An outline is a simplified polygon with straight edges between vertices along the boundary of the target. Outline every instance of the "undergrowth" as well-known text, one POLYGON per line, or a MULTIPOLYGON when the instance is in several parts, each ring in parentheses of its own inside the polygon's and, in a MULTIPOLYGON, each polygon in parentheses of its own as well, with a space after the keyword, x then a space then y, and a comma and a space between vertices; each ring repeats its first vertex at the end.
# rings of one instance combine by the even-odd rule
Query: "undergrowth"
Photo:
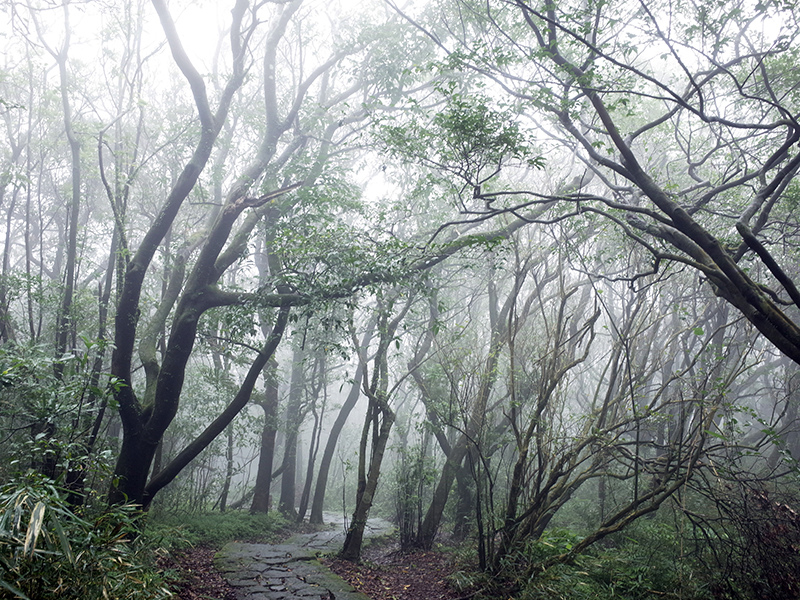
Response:
POLYGON ((683 600, 710 600, 712 596, 707 581, 698 575, 700 571, 690 558, 681 555, 681 547, 671 528, 663 523, 644 522, 636 524, 627 531, 592 547, 569 563, 553 565, 547 568, 535 568, 551 557, 565 554, 580 540, 579 536, 565 529, 548 530, 540 539, 531 542, 509 559, 509 563, 499 576, 495 577, 466 568, 455 572, 450 578, 455 588, 483 599, 503 597, 515 600, 652 600, 668 598, 679 598, 683 600))
POLYGON ((68 493, 55 482, 33 471, 14 478, 0 489, 0 599, 39 600, 160 600, 171 597, 168 580, 175 577, 158 572, 157 559, 170 552, 201 545, 219 548, 228 541, 273 542, 280 538, 288 523, 276 513, 256 515, 240 512, 181 515, 161 515, 151 518, 132 505, 109 508, 102 501, 98 507, 71 507, 66 499, 68 493))
POLYGON ((289 525, 288 521, 276 511, 266 514, 252 514, 242 511, 232 511, 223 513, 171 514, 162 513, 152 516, 147 526, 147 536, 158 546, 168 550, 180 549, 190 546, 207 546, 218 548, 231 541, 263 543, 274 543, 278 541, 289 525))
POLYGON ((52 481, 34 472, 15 479, 0 488, 0 598, 30 600, 72 599, 79 600, 160 600, 171 596, 166 584, 155 568, 155 551, 143 537, 137 535, 140 513, 135 506, 122 506, 94 511, 90 508, 76 510, 65 501, 66 493, 52 481))

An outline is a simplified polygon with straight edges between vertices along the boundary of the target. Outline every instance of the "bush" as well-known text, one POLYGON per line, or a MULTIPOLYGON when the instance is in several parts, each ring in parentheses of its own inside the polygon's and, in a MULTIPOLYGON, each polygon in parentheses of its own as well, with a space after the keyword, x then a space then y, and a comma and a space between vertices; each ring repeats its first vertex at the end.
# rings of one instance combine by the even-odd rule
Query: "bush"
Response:
POLYGON ((800 599, 800 514, 796 509, 800 500, 797 490, 789 486, 785 489, 744 478, 704 491, 711 502, 705 506, 708 515, 692 514, 697 553, 708 563, 709 576, 715 578, 715 589, 719 598, 757 598, 800 599))
MULTIPOLYGON (((672 527, 664 523, 643 518, 623 533, 615 535, 606 547, 596 546, 589 549, 569 564, 558 564, 537 573, 528 581, 512 581, 512 587, 519 587, 519 600, 592 600, 610 598, 625 600, 653 600, 666 597, 679 597, 689 600, 700 600, 712 597, 705 585, 695 575, 691 561, 681 555, 679 542, 672 527)), ((513 558, 518 563, 534 564, 543 562, 549 557, 562 554, 570 550, 580 538, 567 530, 555 529, 547 532, 538 540, 529 544, 521 554, 513 558)))
POLYGON ((50 480, 32 472, 4 486, 0 492, 0 597, 41 600, 64 599, 98 600, 102 599, 131 600, 169 598, 171 594, 152 566, 148 550, 137 535, 138 509, 130 505, 106 510, 93 519, 77 515, 64 499, 65 493, 50 480))

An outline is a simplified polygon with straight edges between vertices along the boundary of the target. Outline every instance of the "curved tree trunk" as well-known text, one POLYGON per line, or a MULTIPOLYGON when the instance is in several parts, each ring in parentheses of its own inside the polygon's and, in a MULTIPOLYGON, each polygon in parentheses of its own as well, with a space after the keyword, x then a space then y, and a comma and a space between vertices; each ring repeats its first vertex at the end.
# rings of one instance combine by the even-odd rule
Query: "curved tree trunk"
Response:
POLYGON ((323 524, 322 516, 329 473, 335 450, 340 435, 349 416, 359 399, 364 370, 363 364, 366 360, 365 353, 372 339, 377 319, 371 318, 357 351, 361 357, 355 373, 351 389, 336 419, 331 428, 321 460, 316 483, 309 521, 314 524, 323 524))
POLYGON ((505 342, 508 334, 508 316, 517 299, 518 291, 530 270, 531 264, 519 272, 514 288, 499 309, 494 283, 490 281, 488 290, 491 331, 488 353, 481 378, 481 383, 464 432, 460 435, 448 454, 441 475, 434 492, 432 500, 420 528, 417 545, 422 548, 430 549, 436 536, 453 483, 473 440, 477 438, 485 420, 485 415, 490 397, 497 375, 497 368, 500 349, 505 342))
POLYGON ((317 377, 313 389, 310 407, 314 420, 309 446, 309 453, 306 471, 305 480, 298 510, 298 522, 302 522, 307 512, 313 480, 313 472, 320 443, 322 426, 327 396, 325 389, 327 381, 327 375, 325 355, 324 354, 317 359, 315 368, 317 377), (322 393, 324 399, 321 406, 318 410, 317 401, 322 393))
MULTIPOLYGON (((394 319, 389 322, 388 315, 399 295, 394 292, 389 300, 385 302, 379 295, 376 326, 380 334, 378 346, 373 361, 372 381, 368 381, 366 374, 367 366, 361 353, 361 362, 365 372, 363 390, 369 401, 369 406, 363 427, 359 457, 359 477, 354 515, 340 555, 345 560, 359 561, 362 546, 364 529, 374 499, 386 446, 395 418, 395 412, 390 408, 389 373, 387 356, 390 343, 394 341, 397 328, 412 306, 414 295, 410 294, 394 319), (372 442, 369 449, 371 453, 368 471, 366 467, 367 443, 371 432, 372 442)), ((430 348, 431 335, 429 330, 421 347, 415 355, 414 365, 418 365, 421 358, 430 348)))
MULTIPOLYGON (((242 411, 249 401, 252 391, 261 372, 274 353, 282 338, 288 319, 290 308, 286 306, 281 308, 276 319, 272 334, 251 365, 249 370, 235 397, 222 413, 191 443, 147 484, 144 490, 142 505, 147 507, 155 494, 174 479, 180 471, 215 439, 219 436, 235 417, 242 411)), ((144 446, 144 450, 150 451, 149 446, 144 446)), ((152 462, 152 453, 148 458, 152 462)))
MULTIPOLYGON (((254 171, 258 176, 263 170, 269 152, 263 149, 234 187, 226 200, 226 206, 209 232, 176 313, 153 403, 143 404, 133 389, 133 361, 141 299, 145 278, 157 251, 208 161, 221 127, 226 118, 234 95, 244 81, 244 58, 246 53, 242 47, 242 20, 247 9, 246 3, 237 3, 233 11, 233 24, 230 35, 233 55, 233 73, 222 91, 216 113, 211 109, 202 77, 192 64, 185 52, 164 0, 152 0, 176 63, 191 87, 200 126, 200 134, 193 151, 155 219, 144 235, 137 250, 131 255, 122 277, 115 320, 115 342, 110 371, 122 384, 115 390, 124 436, 108 500, 112 503, 135 502, 147 505, 154 493, 174 478, 176 472, 170 471, 189 456, 193 457, 209 444, 206 436, 224 420, 220 433, 233 417, 228 410, 174 461, 152 481, 148 491, 144 488, 156 448, 176 413, 183 385, 186 364, 192 351, 198 320, 205 311, 222 301, 214 299, 215 285, 224 271, 217 263, 235 221, 248 204, 241 201, 252 184, 254 171)), ((247 380, 241 391, 248 399, 252 384, 247 380)), ((241 398, 238 393, 232 404, 237 406, 241 398)))

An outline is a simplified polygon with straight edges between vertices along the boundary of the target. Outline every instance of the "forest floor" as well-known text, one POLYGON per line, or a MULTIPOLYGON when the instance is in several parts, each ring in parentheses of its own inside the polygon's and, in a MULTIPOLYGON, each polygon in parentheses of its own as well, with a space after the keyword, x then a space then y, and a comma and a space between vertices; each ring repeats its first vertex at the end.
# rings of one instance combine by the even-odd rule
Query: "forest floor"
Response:
POLYGON ((213 560, 218 549, 205 546, 198 546, 181 551, 170 557, 161 561, 161 568, 170 570, 176 577, 172 587, 177 600, 236 600, 235 590, 215 567, 213 560))
POLYGON ((336 558, 330 558, 323 561, 332 571, 344 579, 357 590, 367 595, 373 600, 455 600, 464 595, 459 593, 448 584, 448 578, 455 568, 451 555, 443 552, 427 551, 401 552, 397 544, 378 542, 370 545, 366 550, 362 562, 358 564, 336 558))
MULTIPOLYGON (((400 552, 396 543, 389 541, 376 541, 366 548, 363 562, 356 564, 331 557, 323 560, 323 564, 359 591, 373 600, 455 600, 461 595, 448 585, 447 579, 454 569, 454 564, 449 554, 438 552, 400 552)), ((213 560, 218 550, 210 547, 194 547, 177 554, 162 565, 177 574, 177 580, 174 585, 175 597, 180 600, 236 600, 236 592, 216 567, 213 560)))

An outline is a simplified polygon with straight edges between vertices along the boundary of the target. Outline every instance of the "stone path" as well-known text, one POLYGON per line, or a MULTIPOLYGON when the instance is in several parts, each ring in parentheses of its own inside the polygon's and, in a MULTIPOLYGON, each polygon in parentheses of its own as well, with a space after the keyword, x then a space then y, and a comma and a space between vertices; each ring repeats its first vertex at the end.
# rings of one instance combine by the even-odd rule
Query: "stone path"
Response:
MULTIPOLYGON (((346 582, 328 570, 317 560, 319 555, 339 550, 343 544, 345 533, 340 519, 331 529, 307 534, 297 534, 281 545, 251 544, 234 542, 226 545, 217 555, 216 566, 235 589, 237 600, 368 600, 367 596, 356 591, 346 582)), ((368 521, 365 538, 385 535, 391 531, 392 525, 383 519, 373 518, 368 521)), ((325 522, 336 521, 336 515, 325 514, 325 522)))

